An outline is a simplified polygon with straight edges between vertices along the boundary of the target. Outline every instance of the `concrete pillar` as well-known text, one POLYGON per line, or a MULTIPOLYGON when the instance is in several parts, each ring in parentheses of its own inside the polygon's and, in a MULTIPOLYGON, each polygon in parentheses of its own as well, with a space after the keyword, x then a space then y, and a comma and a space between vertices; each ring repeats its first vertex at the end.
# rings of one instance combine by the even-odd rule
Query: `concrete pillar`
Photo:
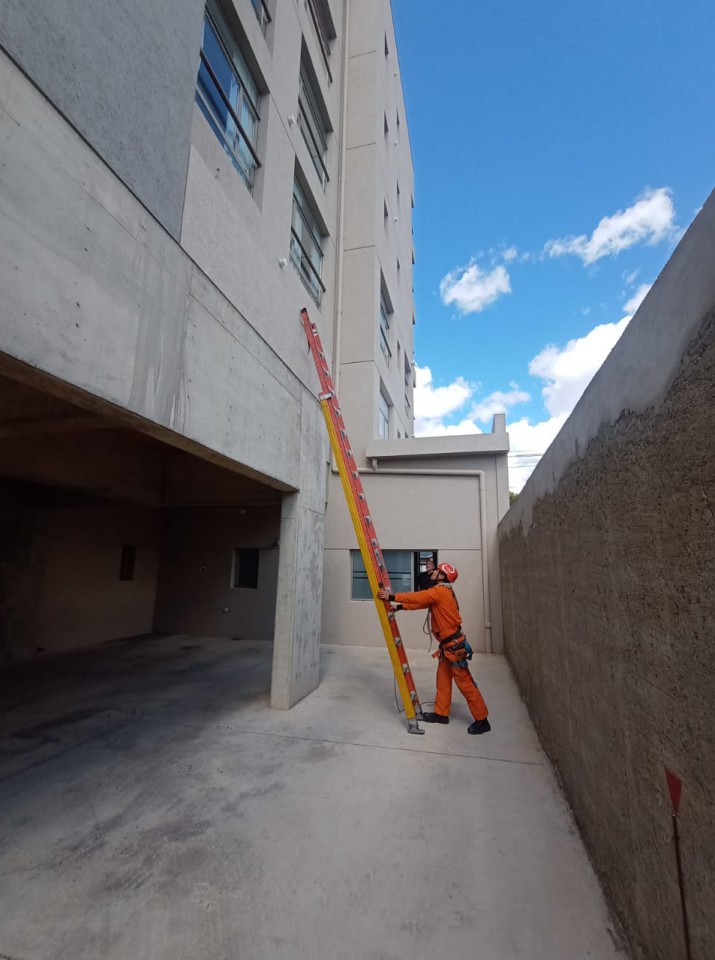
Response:
POLYGON ((284 497, 281 519, 280 552, 277 589, 271 700, 271 707, 288 709, 317 687, 319 682, 319 668, 322 585, 324 518, 300 503, 300 494, 289 494, 284 497))
POLYGON ((328 464, 328 440, 321 408, 312 396, 305 393, 301 409, 301 448, 300 465, 301 487, 298 492, 285 495, 282 502, 280 536, 280 552, 276 604, 271 701, 271 707, 289 709, 319 685, 325 513, 328 464))

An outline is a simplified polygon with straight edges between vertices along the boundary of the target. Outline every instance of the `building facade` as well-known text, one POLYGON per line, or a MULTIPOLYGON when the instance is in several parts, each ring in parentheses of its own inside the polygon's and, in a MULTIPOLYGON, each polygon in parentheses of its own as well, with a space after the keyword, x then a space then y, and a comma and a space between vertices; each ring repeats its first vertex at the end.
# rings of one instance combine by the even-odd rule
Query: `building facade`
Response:
MULTIPOLYGON (((352 571, 325 607, 323 573, 354 564, 354 542, 344 530, 345 506, 333 475, 314 371, 298 313, 306 304, 331 358, 345 416, 362 468, 477 469, 480 498, 494 501, 493 529, 506 506, 506 433, 465 443, 459 450, 413 439, 412 162, 389 0, 184 0, 97 7, 76 0, 0 1, 0 621, 3 657, 27 657, 154 631, 274 639, 273 705, 288 708, 318 684, 320 642, 374 642, 376 620, 367 628, 370 603, 354 599, 352 571)), ((444 524, 413 531, 401 481, 381 470, 374 515, 404 518, 382 546, 392 550, 461 548, 436 536, 444 524)), ((477 522, 464 550, 481 557, 483 532, 477 522)), ((464 507, 482 521, 469 480, 464 507)))

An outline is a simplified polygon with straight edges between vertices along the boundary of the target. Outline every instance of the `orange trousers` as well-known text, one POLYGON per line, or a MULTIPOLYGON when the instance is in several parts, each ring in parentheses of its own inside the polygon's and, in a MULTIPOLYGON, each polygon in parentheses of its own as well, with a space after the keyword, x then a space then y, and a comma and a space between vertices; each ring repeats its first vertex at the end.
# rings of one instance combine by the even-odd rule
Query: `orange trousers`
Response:
POLYGON ((448 716, 450 712, 452 693, 452 679, 456 683, 460 691, 466 699, 468 706, 475 720, 485 719, 489 714, 484 700, 468 667, 454 667, 450 661, 445 658, 438 663, 436 682, 435 712, 443 716, 448 716))

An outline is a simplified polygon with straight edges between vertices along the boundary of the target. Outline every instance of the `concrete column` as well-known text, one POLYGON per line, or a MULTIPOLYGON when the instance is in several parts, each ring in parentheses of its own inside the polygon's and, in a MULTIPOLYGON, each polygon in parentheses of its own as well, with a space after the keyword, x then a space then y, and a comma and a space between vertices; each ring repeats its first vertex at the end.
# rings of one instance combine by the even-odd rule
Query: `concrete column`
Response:
POLYGON ((289 709, 319 685, 320 624, 322 589, 322 560, 324 529, 324 518, 300 503, 300 494, 291 494, 284 497, 281 519, 280 554, 278 575, 271 696, 271 706, 281 709, 289 709))
POLYGON ((328 460, 328 441, 321 409, 314 397, 305 393, 301 411, 301 457, 300 462, 301 490, 284 496, 282 504, 271 696, 271 707, 289 709, 319 685, 324 539, 328 460))

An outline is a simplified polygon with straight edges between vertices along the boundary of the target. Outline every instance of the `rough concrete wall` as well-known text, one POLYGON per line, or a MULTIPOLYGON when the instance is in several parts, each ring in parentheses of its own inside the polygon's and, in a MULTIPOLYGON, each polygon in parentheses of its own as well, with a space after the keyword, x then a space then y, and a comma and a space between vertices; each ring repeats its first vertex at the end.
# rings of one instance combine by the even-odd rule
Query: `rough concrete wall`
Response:
POLYGON ((120 3, 94 3, 81 0, 0 0, 0 43, 20 66, 175 238, 179 235, 188 160, 194 89, 198 70, 204 0, 151 0, 124 0, 120 3))
POLYGON ((0 661, 21 656, 25 650, 30 653, 34 651, 36 608, 34 601, 38 574, 38 555, 34 545, 35 516, 32 508, 14 502, 7 497, 1 486, 4 506, 0 510, 0 661))
POLYGON ((300 437, 301 441, 300 473, 301 479, 299 493, 284 496, 281 510, 280 545, 271 698, 271 706, 287 710, 319 685, 321 620, 320 614, 323 588, 324 526, 326 487, 324 469, 327 465, 328 444, 322 412, 307 400, 302 404, 300 437), (323 457, 318 461, 315 456, 316 444, 322 445, 323 457))
POLYGON ((212 636, 273 640, 280 523, 279 506, 180 511, 170 513, 165 517, 154 625, 155 630, 172 633, 194 633, 212 636), (235 548, 259 548, 258 589, 232 588, 233 556, 235 548))
POLYGON ((38 520, 37 533, 42 559, 42 573, 37 596, 36 641, 43 651, 74 649, 115 639, 146 633, 152 631, 159 549, 159 512, 122 505, 108 505, 107 507, 67 508, 41 512, 38 520), (137 547, 133 579, 122 581, 119 577, 123 545, 137 547))
POLYGON ((280 483, 296 486, 299 455, 299 408, 304 388, 297 377, 316 379, 304 341, 295 356, 297 370, 271 350, 257 330, 243 318, 136 201, 17 70, 0 53, 0 115, 3 127, 3 162, 0 201, 0 349, 10 357, 42 371, 100 401, 135 414, 165 430, 172 443, 180 436, 280 483))
MULTIPOLYGON (((685 954, 664 766, 673 770, 684 782, 679 825, 694 957, 715 957, 715 817, 712 799, 715 782, 715 677, 712 642, 715 629, 715 312, 712 308, 693 325, 695 333, 661 402, 639 411, 624 410, 614 423, 605 423, 546 493, 530 497, 519 518, 502 523, 500 545, 506 650, 536 725, 559 774, 611 904, 620 919, 635 959, 666 960, 685 954)), ((682 264, 663 277, 663 295, 688 273, 682 264)), ((650 303, 650 314, 657 310, 658 298, 650 303)), ((702 233, 701 245, 714 239, 702 233)))
POLYGON ((3 490, 4 507, 0 514, 0 659, 22 659, 41 653, 73 649, 152 630, 157 573, 159 526, 157 512, 123 505, 60 507, 35 507, 16 495, 8 498, 3 490), (125 581, 119 579, 122 548, 126 543, 137 547, 133 579, 125 581))

